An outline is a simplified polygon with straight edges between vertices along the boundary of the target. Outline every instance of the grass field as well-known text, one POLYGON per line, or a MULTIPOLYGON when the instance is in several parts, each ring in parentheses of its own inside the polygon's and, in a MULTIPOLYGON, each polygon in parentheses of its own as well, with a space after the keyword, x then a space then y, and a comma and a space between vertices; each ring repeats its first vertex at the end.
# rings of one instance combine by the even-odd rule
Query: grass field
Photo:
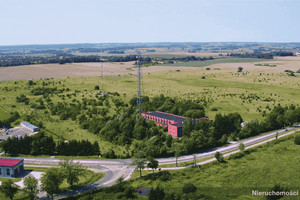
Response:
MULTIPOLYGON (((134 180, 131 184, 137 188, 161 185, 161 186, 169 189, 165 191, 171 191, 175 192, 180 190, 185 183, 192 183, 198 188, 198 192, 203 195, 215 199, 252 199, 251 190, 261 190, 263 191, 271 187, 276 183, 282 186, 289 188, 289 190, 300 190, 300 180, 298 175, 300 172, 299 166, 300 162, 298 155, 300 151, 300 146, 293 143, 293 135, 280 140, 280 142, 272 142, 254 149, 254 151, 240 159, 232 160, 227 160, 227 163, 220 164, 216 163, 201 166, 200 169, 194 168, 176 171, 170 171, 170 180, 163 182, 156 180, 151 180, 149 176, 148 176, 134 180)), ((286 200, 290 198, 282 198, 286 200)))
MULTIPOLYGON (((300 145, 294 145, 294 135, 300 132, 284 137, 254 148, 253 148, 241 158, 235 159, 225 159, 226 163, 218 163, 217 161, 204 165, 199 168, 189 168, 181 170, 164 171, 159 176, 159 172, 152 173, 152 170, 147 171, 143 171, 143 177, 128 181, 128 184, 135 188, 150 188, 159 186, 163 188, 166 195, 172 194, 183 199, 195 199, 228 200, 235 199, 250 200, 255 199, 262 200, 267 199, 263 196, 252 196, 252 190, 264 191, 268 191, 276 184, 288 191, 300 191, 300 178, 298 175, 300 172, 300 161, 298 157, 300 150, 300 145), (184 195, 182 191, 183 186, 188 183, 192 183, 197 188, 195 193, 184 195)), ((72 199, 86 199, 87 197, 95 199, 115 199, 118 194, 107 191, 100 191, 89 194, 82 194, 72 199)), ((300 198, 299 196, 287 196, 280 199, 286 200, 291 199, 295 200, 300 198)), ((147 197, 139 197, 136 199, 147 199, 147 197)))
MULTIPOLYGON (((285 58, 277 58, 273 60, 264 61, 259 59, 223 58, 210 61, 177 63, 171 66, 160 66, 142 67, 143 79, 142 83, 143 91, 143 95, 152 96, 163 94, 168 96, 186 99, 198 100, 205 102, 205 106, 206 115, 213 119, 217 113, 221 113, 226 114, 234 112, 240 113, 244 121, 250 121, 254 119, 262 119, 264 114, 269 112, 272 108, 278 104, 285 106, 290 104, 299 105, 300 101, 299 75, 296 73, 295 77, 290 76, 283 70, 287 70, 297 71, 300 67, 300 57, 289 57, 285 58), (238 73, 237 70, 239 66, 243 67, 243 72, 238 73), (263 66, 264 63, 272 65, 276 64, 276 67, 263 66), (208 67, 202 67, 206 64, 212 64, 208 67), (204 62, 216 62, 214 63, 206 63, 204 62)), ((60 120, 57 116, 53 116, 43 110, 32 109, 29 105, 16 102, 16 96, 23 94, 27 95, 31 103, 36 101, 43 96, 33 96, 29 91, 35 87, 41 87, 43 82, 47 84, 47 87, 56 87, 59 89, 70 89, 62 93, 50 95, 52 102, 71 102, 75 100, 82 101, 83 98, 94 99, 101 93, 94 89, 96 85, 100 85, 101 81, 97 74, 94 74, 95 77, 78 77, 42 79, 35 79, 34 82, 38 85, 29 87, 26 80, 4 81, 0 81, 0 119, 8 118, 10 112, 17 111, 23 116, 30 114, 43 122, 46 128, 60 137, 67 140, 74 139, 87 139, 91 141, 98 141, 102 152, 107 150, 113 148, 118 155, 123 154, 125 147, 114 145, 101 139, 97 136, 85 130, 80 128, 76 122, 69 120, 60 120), (72 95, 76 92, 76 96, 72 95)), ((132 66, 132 63, 120 64, 115 63, 106 65, 104 63, 104 71, 111 66, 119 66, 110 69, 113 73, 109 76, 104 77, 104 92, 116 92, 120 93, 120 97, 109 97, 109 101, 115 98, 119 98, 126 101, 135 96, 136 90, 136 86, 135 67, 129 72, 126 68, 132 66), (122 70, 127 71, 122 76, 122 70), (120 72, 118 67, 122 68, 120 72), (133 74, 129 75, 128 72, 133 74)), ((80 74, 81 70, 92 68, 94 67, 99 68, 99 64, 87 63, 79 63, 81 64, 74 68, 74 73, 80 74), (79 71, 77 67, 81 67, 79 71)), ((111 103, 110 113, 115 114, 115 108, 111 103)), ((17 127, 22 118, 13 124, 17 127)), ((68 65, 56 65, 56 67, 65 67, 68 65)), ((13 79, 18 79, 17 75, 9 78, 13 79)), ((11 69, 16 70, 20 67, 13 67, 11 69)), ((41 67, 47 68, 50 65, 45 65, 41 67)), ((30 66, 20 66, 25 67, 30 70, 30 66)))
POLYGON ((179 62, 172 65, 177 66, 198 67, 202 67, 211 65, 221 63, 247 63, 258 62, 269 61, 266 59, 248 58, 235 58, 231 57, 229 58, 219 58, 211 60, 203 61, 197 61, 183 62, 179 62))
POLYGON ((0 107, 0 121, 3 120, 4 120, 10 117, 10 114, 6 111, 0 107))

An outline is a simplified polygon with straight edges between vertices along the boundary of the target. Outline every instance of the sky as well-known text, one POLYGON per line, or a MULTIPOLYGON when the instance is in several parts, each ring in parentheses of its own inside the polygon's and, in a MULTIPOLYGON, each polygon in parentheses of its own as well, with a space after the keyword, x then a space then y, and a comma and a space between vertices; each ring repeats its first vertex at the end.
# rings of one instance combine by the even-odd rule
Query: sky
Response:
POLYGON ((0 0, 0 45, 43 44, 97 43, 171 42, 300 42, 300 0, 0 0))

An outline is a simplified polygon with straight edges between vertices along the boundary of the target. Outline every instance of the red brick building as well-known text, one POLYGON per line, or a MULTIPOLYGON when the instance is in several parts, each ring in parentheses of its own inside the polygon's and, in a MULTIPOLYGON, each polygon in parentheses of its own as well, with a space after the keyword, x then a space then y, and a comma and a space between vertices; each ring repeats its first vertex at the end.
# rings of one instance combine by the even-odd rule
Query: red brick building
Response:
MULTIPOLYGON (((181 137, 182 135, 182 125, 184 120, 186 120, 186 117, 184 117, 168 113, 157 111, 149 111, 151 112, 142 113, 142 116, 146 119, 155 121, 156 124, 164 127, 168 127, 168 133, 172 135, 172 137, 181 137)), ((195 121, 203 119, 204 120, 213 120, 205 117, 201 117, 203 118, 192 119, 195 121)))

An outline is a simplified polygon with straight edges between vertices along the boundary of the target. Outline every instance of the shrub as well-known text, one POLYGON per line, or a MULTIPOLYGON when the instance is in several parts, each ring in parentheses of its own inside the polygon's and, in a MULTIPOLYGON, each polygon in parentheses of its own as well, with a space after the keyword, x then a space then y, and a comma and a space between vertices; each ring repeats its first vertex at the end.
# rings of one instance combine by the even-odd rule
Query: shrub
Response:
POLYGON ((152 188, 149 194, 148 198, 149 200, 153 200, 164 199, 165 195, 165 194, 164 190, 160 187, 159 186, 155 188, 152 188))
POLYGON ((244 152, 240 152, 230 155, 228 159, 229 159, 229 160, 242 158, 245 154, 244 152))
POLYGON ((214 108, 211 109, 211 111, 218 111, 218 109, 214 107, 214 108))
POLYGON ((171 176, 170 172, 166 171, 161 171, 157 174, 159 174, 159 180, 161 181, 165 181, 170 180, 171 176))
POLYGON ((294 143, 297 145, 300 145, 300 135, 296 135, 294 139, 294 143))
MULTIPOLYGON (((288 192, 289 190, 289 189, 279 185, 280 184, 276 184, 267 191, 270 191, 281 192, 285 191, 288 192)), ((267 198, 265 199, 270 200, 275 200, 280 199, 285 195, 270 195, 265 197, 267 198)))
POLYGON ((224 159, 222 153, 216 152, 215 154, 215 158, 216 158, 218 162, 224 162, 224 159))
POLYGON ((192 193, 196 192, 197 188, 191 183, 187 183, 183 186, 182 191, 182 192, 186 194, 191 193, 192 193))
POLYGON ((242 153, 245 149, 245 145, 242 143, 240 143, 239 148, 242 153))
POLYGON ((27 84, 30 86, 35 85, 37 84, 35 83, 31 80, 29 80, 27 84))

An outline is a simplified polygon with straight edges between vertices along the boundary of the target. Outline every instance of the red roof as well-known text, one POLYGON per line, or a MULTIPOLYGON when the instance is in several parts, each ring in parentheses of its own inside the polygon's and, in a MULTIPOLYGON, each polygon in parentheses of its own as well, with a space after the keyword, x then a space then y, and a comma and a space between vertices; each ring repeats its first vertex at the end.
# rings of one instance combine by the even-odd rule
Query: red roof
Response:
POLYGON ((16 159, 12 159, 0 158, 0 166, 3 166, 12 167, 14 166, 23 160, 16 159))

